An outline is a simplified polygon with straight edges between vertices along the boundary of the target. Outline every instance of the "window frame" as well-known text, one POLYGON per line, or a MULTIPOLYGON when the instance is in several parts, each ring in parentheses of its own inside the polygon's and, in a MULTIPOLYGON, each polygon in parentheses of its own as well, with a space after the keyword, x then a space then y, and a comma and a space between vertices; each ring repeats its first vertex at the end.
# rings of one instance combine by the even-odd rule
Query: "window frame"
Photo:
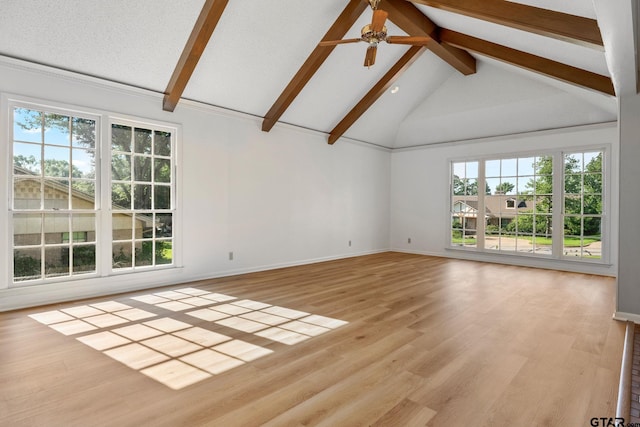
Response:
MULTIPOLYGON (((181 125, 160 120, 148 119, 101 110, 23 96, 3 93, 0 97, 0 124, 7 130, 0 135, 0 140, 6 140, 4 153, 6 157, 6 185, 0 192, 5 192, 2 216, 6 222, 2 233, 6 233, 6 255, 0 265, 6 265, 6 285, 0 288, 10 289, 25 288, 63 282, 75 282, 125 274, 142 273, 182 267, 182 253, 181 170, 179 166, 181 159, 181 125), (32 280, 14 280, 14 226, 13 185, 14 117, 13 112, 15 108, 24 108, 75 117, 89 118, 96 121, 95 140, 95 203, 93 211, 95 215, 95 271, 90 273, 74 274, 71 270, 69 275, 53 277, 42 277, 32 280), (135 126, 171 131, 171 195, 173 215, 172 228, 172 263, 168 264, 139 267, 135 269, 114 269, 112 265, 112 233, 110 197, 111 173, 111 143, 110 139, 111 125, 113 120, 135 123, 135 126)), ((49 212, 41 209, 32 211, 38 213, 49 212)), ((70 205, 69 213, 73 212, 73 205, 70 205)), ((46 245, 43 240, 40 245, 46 245)))
MULTIPOLYGON (((550 255, 544 254, 486 249, 484 239, 486 233, 485 224, 477 224, 475 229, 477 238, 476 245, 471 247, 452 244, 451 225, 446 235, 446 250, 477 253, 487 255, 541 259, 571 262, 594 265, 610 265, 610 247, 611 233, 609 216, 611 196, 609 192, 611 178, 608 163, 611 157, 611 148, 609 144, 602 144, 589 146, 563 147, 552 149, 542 149, 535 151, 529 151, 448 158, 448 166, 449 176, 447 221, 452 225, 453 204, 459 201, 454 199, 453 181, 454 177, 454 164, 464 162, 478 162, 478 188, 486 188, 486 174, 485 169, 486 161, 517 158, 550 156, 553 160, 553 185, 552 204, 563 208, 552 210, 552 224, 561 224, 553 229, 552 250, 550 255), (563 250, 564 222, 564 184, 565 180, 564 161, 564 155, 587 152, 602 152, 602 189, 601 258, 593 259, 564 255, 563 250)), ((478 211, 485 211, 484 192, 478 192, 478 211)), ((517 199, 517 194, 512 197, 517 199)))
MULTIPOLYGON (((565 150, 562 154, 563 158, 563 172, 561 185, 562 197, 562 203, 561 207, 562 217, 562 225, 564 230, 566 218, 571 218, 580 217, 582 226, 585 218, 600 218, 601 256, 602 261, 605 257, 605 248, 609 234, 609 221, 607 220, 608 206, 608 184, 609 178, 607 174, 608 152, 604 149, 588 149, 565 150), (601 207, 601 213, 584 213, 584 197, 589 195, 593 196, 599 193, 589 193, 584 191, 584 179, 586 175, 595 175, 586 171, 588 164, 584 164, 584 155, 588 153, 594 153, 597 152, 601 153, 601 169, 599 173, 601 177, 600 189, 601 207), (564 161, 568 155, 574 155, 581 154, 581 170, 577 173, 574 171, 571 175, 579 175, 581 178, 581 187, 582 191, 579 193, 566 193, 565 185, 567 181, 567 176, 564 161), (581 210, 581 214, 567 213, 566 210, 567 205, 566 200, 568 194, 579 195, 582 202, 580 206, 581 210)), ((563 247, 562 259, 571 260, 577 258, 581 261, 588 261, 589 258, 585 258, 584 252, 588 253, 581 244, 580 249, 580 256, 572 255, 568 255, 563 247)), ((585 237, 583 228, 579 237, 583 241, 585 237)), ((569 237, 577 237, 574 235, 569 235, 569 237)), ((596 259, 590 262, 596 262, 596 259)))
MULTIPOLYGON (((137 120, 127 116, 110 116, 106 126, 108 135, 109 153, 104 155, 108 178, 108 186, 110 190, 114 182, 111 171, 112 154, 111 143, 113 125, 122 125, 134 128, 145 128, 154 131, 163 131, 171 133, 171 172, 170 195, 171 207, 162 211, 171 211, 173 218, 172 234, 171 238, 173 251, 173 258, 171 264, 156 264, 140 266, 132 265, 131 267, 115 268, 110 262, 110 274, 115 275, 169 268, 175 268, 181 265, 181 247, 176 255, 175 251, 176 245, 180 246, 179 241, 176 237, 176 224, 180 225, 179 216, 179 196, 181 192, 177 190, 178 176, 178 126, 169 126, 160 122, 137 120)), ((107 189, 104 193, 104 202, 109 212, 105 221, 108 231, 113 232, 113 218, 114 212, 135 211, 139 210, 148 211, 161 209, 135 209, 135 205, 128 209, 114 211, 111 198, 111 191, 107 189)), ((111 243, 107 253, 112 254, 114 238, 112 234, 108 241, 111 243)), ((135 176, 131 176, 131 184, 136 182, 135 176)), ((136 239, 134 236, 133 241, 139 240, 150 241, 147 239, 136 239)), ((153 237, 153 243, 155 249, 155 243, 158 239, 153 237)), ((153 152, 150 157, 155 158, 153 152)))
MULTIPOLYGON (((98 177, 100 173, 101 140, 100 129, 102 116, 93 112, 69 106, 24 99, 11 99, 2 103, 2 108, 6 110, 7 124, 7 189, 8 193, 7 218, 9 231, 7 240, 8 248, 7 254, 9 259, 8 278, 9 287, 21 287, 39 284, 69 280, 77 280, 95 277, 101 275, 99 259, 100 255, 100 249, 97 242, 100 235, 98 213, 101 208, 99 197, 100 187, 100 181, 98 177), (14 204, 15 200, 14 185, 14 110, 21 108, 40 111, 44 113, 93 120, 95 124, 95 186, 94 205, 93 209, 85 208, 74 208, 71 199, 66 209, 41 205, 39 209, 16 208, 14 204), (52 249, 58 247, 62 250, 78 246, 73 242, 47 243, 45 238, 47 234, 44 229, 45 216, 66 215, 71 222, 74 215, 90 214, 94 215, 95 240, 92 244, 95 248, 95 269, 90 272, 80 272, 74 273, 70 264, 69 275, 51 276, 47 278, 43 271, 38 279, 15 280, 15 275, 14 251, 16 246, 14 240, 14 218, 16 214, 22 214, 35 216, 40 215, 42 219, 41 226, 41 242, 37 245, 33 245, 33 249, 39 248, 41 253, 46 253, 48 247, 52 249)), ((43 186, 47 178, 43 175, 38 177, 43 186)), ((51 145, 42 140, 42 150, 51 145)), ((72 150, 71 143, 68 150, 72 150)))

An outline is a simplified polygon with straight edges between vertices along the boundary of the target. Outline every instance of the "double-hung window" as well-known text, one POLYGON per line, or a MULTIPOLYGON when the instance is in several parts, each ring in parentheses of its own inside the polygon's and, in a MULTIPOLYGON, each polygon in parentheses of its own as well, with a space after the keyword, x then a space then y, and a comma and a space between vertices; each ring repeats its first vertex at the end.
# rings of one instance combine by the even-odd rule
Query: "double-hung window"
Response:
POLYGON ((174 226, 176 214, 175 162, 176 128, 158 124, 143 123, 128 119, 117 119, 101 113, 85 113, 16 101, 9 103, 11 122, 10 133, 12 164, 10 175, 10 228, 12 232, 12 280, 14 284, 38 284, 56 280, 105 275, 117 272, 145 270, 174 265, 174 226))
POLYGON ((175 213, 173 198, 173 190, 172 133, 170 129, 151 128, 120 120, 111 124, 111 187, 112 237, 113 269, 137 268, 148 266, 171 264, 173 260, 173 220, 175 213))
POLYGON ((12 108, 13 130, 13 142, 12 195, 11 200, 13 239, 13 281, 17 282, 96 273, 96 240, 98 201, 96 195, 98 166, 96 162, 99 118, 91 116, 38 108, 17 106, 12 108))
POLYGON ((565 259, 602 261, 605 223, 605 205, 603 162, 605 150, 576 151, 543 153, 532 155, 453 161, 451 165, 451 198, 450 205, 451 229, 450 246, 486 252, 512 253, 565 259))

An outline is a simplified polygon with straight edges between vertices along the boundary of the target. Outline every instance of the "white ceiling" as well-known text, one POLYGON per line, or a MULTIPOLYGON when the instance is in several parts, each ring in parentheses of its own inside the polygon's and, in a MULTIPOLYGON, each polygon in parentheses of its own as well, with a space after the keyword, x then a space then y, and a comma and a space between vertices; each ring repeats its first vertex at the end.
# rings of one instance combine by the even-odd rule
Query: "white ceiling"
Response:
MULTIPOLYGON (((617 120, 616 99, 473 54, 478 63, 476 75, 464 76, 427 50, 395 83, 400 88, 396 94, 386 93, 345 133, 346 137, 391 148, 412 146, 617 120)), ((1 0, 0 5, 0 54, 148 89, 163 93, 205 0, 46 0, 1 0)), ((347 0, 230 0, 182 97, 263 117, 347 4, 347 0)), ((607 76, 612 76, 618 93, 635 88, 635 54, 631 0, 612 2, 605 0, 519 0, 525 4, 598 20, 605 43, 605 52, 420 5, 419 9, 439 26, 607 76)), ((384 44, 379 47, 375 66, 369 69, 362 66, 366 44, 338 45, 279 121, 328 133, 406 51, 407 47, 384 44)), ((368 8, 344 38, 359 37, 360 28, 370 22, 371 12, 368 8)), ((390 22, 386 24, 391 35, 405 34, 390 22)))

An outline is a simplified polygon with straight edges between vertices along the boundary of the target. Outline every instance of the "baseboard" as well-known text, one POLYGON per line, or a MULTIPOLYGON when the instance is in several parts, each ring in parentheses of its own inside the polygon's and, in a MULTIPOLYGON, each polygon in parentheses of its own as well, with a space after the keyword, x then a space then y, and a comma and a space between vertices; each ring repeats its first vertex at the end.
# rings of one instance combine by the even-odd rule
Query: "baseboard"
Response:
POLYGON ((447 257, 451 257, 446 254, 447 253, 416 250, 411 250, 404 248, 391 248, 390 251, 394 252, 421 255, 439 257, 447 257))
POLYGON ((474 252, 467 250, 450 249, 440 252, 435 252, 415 250, 411 250, 404 248, 392 248, 391 251, 405 253, 447 258, 490 263, 545 269, 613 277, 617 275, 610 270, 614 266, 609 265, 589 263, 579 263, 581 262, 535 257, 528 257, 515 254, 497 254, 482 252, 474 252))
POLYGON ((317 263, 387 252, 389 249, 374 250, 301 260, 228 270, 212 272, 210 274, 192 275, 185 274, 186 268, 176 268, 127 274, 113 275, 113 276, 40 285, 18 287, 0 290, 0 312, 97 297, 111 295, 196 281, 226 277, 256 272, 317 263))
POLYGON ((636 314, 617 311, 616 311, 613 316, 614 321, 615 320, 624 321, 629 321, 640 324, 640 315, 636 314))
POLYGON ((262 265, 260 266, 243 268, 226 270, 216 272, 215 275, 202 275, 189 278, 188 281, 194 281, 220 278, 257 272, 277 269, 318 263, 369 255, 393 251, 390 249, 378 249, 380 250, 363 251, 355 253, 344 254, 332 256, 314 258, 289 262, 262 265))

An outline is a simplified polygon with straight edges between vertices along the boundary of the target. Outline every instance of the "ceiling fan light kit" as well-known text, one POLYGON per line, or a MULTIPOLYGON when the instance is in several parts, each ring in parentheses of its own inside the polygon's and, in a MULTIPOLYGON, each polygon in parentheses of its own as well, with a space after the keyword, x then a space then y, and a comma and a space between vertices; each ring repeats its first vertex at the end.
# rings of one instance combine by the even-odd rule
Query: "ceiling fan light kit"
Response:
POLYGON ((370 44, 374 43, 376 44, 382 41, 386 41, 387 37, 387 29, 384 25, 380 31, 375 31, 370 24, 368 24, 362 28, 361 33, 361 40, 369 43, 370 44))

